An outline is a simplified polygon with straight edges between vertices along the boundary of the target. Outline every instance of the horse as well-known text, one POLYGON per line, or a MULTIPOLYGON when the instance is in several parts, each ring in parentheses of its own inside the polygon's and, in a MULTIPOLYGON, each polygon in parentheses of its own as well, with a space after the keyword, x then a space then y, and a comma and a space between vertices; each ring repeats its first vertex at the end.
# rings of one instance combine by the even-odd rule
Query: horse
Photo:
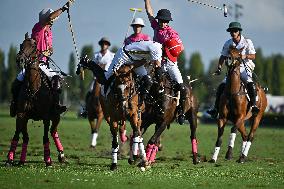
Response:
POLYGON ((9 152, 8 152, 6 165, 10 166, 14 164, 15 153, 19 139, 19 134, 22 133, 23 137, 23 142, 19 165, 23 165, 26 161, 27 150, 29 139, 27 128, 28 119, 32 119, 36 121, 43 120, 44 128, 43 144, 44 148, 44 159, 46 166, 51 166, 52 164, 50 153, 48 133, 51 120, 52 124, 50 130, 51 135, 57 148, 59 162, 64 162, 65 160, 62 145, 57 132, 57 128, 60 121, 60 115, 55 113, 53 105, 54 103, 53 86, 55 86, 55 82, 60 82, 59 76, 54 79, 52 84, 47 77, 41 70, 39 66, 38 54, 37 50, 36 41, 28 36, 28 33, 26 33, 24 42, 20 46, 20 50, 17 56, 17 61, 25 67, 25 74, 24 83, 19 93, 17 102, 16 126, 16 130, 12 140, 9 152))
POLYGON ((254 134, 259 125, 262 118, 267 105, 267 99, 264 91, 258 83, 257 86, 257 94, 258 98, 257 105, 260 110, 257 115, 253 115, 251 111, 250 104, 247 98, 246 94, 245 85, 241 82, 240 73, 240 65, 243 63, 241 57, 241 53, 243 49, 238 50, 236 47, 230 46, 229 51, 230 56, 231 60, 226 62, 227 68, 227 81, 225 85, 225 89, 221 97, 219 108, 219 118, 217 119, 218 129, 218 135, 213 156, 209 162, 216 163, 222 141, 222 137, 226 123, 230 120, 233 124, 229 140, 228 149, 225 158, 228 160, 232 159, 233 153, 232 153, 237 130, 241 133, 242 139, 243 140, 242 145, 240 156, 237 162, 244 163, 246 159, 252 142, 254 138, 254 134), (247 136, 245 125, 245 120, 249 120, 251 123, 251 128, 249 133, 247 136))
MULTIPOLYGON (((156 155, 158 151, 160 143, 160 137, 166 128, 169 128, 171 123, 177 119, 178 113, 179 93, 176 89, 176 83, 170 79, 169 73, 163 73, 161 79, 154 81, 149 93, 148 98, 145 103, 145 110, 142 115, 142 123, 141 127, 144 134, 147 129, 151 124, 155 124, 155 131, 153 135, 149 140, 147 144, 146 151, 146 155, 149 165, 155 162, 156 155), (161 92, 161 85, 163 89, 161 92)), ((197 127, 197 119, 198 105, 196 97, 193 95, 191 85, 186 85, 187 94, 186 98, 185 107, 185 119, 189 121, 191 132, 192 155, 193 164, 198 164, 199 162, 197 147, 196 131, 197 127)))
MULTIPOLYGON (((133 138, 132 155, 130 158, 135 160, 138 159, 138 150, 142 159, 140 166, 145 168, 147 164, 146 155, 143 142, 142 134, 140 129, 141 123, 141 113, 144 105, 139 105, 137 88, 135 85, 133 69, 135 67, 132 65, 122 65, 119 69, 115 71, 112 77, 103 85, 102 89, 103 93, 100 97, 101 104, 105 118, 110 127, 110 129, 112 136, 112 163, 109 170, 117 170, 117 154, 119 149, 118 138, 118 132, 119 126, 125 125, 126 120, 129 119, 133 132, 133 138)), ((97 79, 100 80, 100 74, 104 74, 104 70, 103 70, 97 65, 90 61, 85 58, 82 58, 79 64, 85 68, 92 70, 97 79)))
MULTIPOLYGON (((100 101, 101 85, 96 79, 95 82, 93 84, 93 90, 88 93, 86 99, 86 108, 88 120, 91 128, 92 139, 90 147, 95 149, 97 142, 97 138, 100 126, 104 117, 104 116, 100 101)), ((126 135, 125 124, 124 124, 119 128, 121 142, 124 143, 128 140, 128 137, 126 135)))

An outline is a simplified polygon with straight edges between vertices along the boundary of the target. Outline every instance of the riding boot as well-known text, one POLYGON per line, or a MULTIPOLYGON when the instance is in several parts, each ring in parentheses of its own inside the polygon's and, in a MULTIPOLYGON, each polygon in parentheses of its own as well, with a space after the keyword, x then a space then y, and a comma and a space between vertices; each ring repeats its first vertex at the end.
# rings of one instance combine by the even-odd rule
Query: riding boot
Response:
POLYGON ((183 125, 185 120, 185 107, 186 99, 187 91, 185 85, 183 83, 179 83, 181 84, 178 84, 178 88, 180 92, 179 106, 178 109, 178 123, 181 125, 183 125))
POLYGON ((15 79, 13 83, 12 84, 11 93, 12 91, 12 100, 10 106, 10 115, 11 117, 15 117, 17 112, 17 102, 20 91, 23 84, 23 82, 18 80, 19 79, 15 79))
POLYGON ((144 75, 141 79, 141 84, 139 89, 140 95, 139 101, 139 105, 142 105, 146 98, 149 93, 150 89, 152 85, 152 82, 150 76, 146 75, 144 75))
POLYGON ((214 107, 209 110, 206 111, 207 113, 211 115, 212 118, 217 118, 219 110, 219 105, 221 96, 225 88, 225 83, 221 83, 218 87, 216 93, 216 98, 215 102, 214 107))
POLYGON ((257 95, 256 86, 254 82, 251 82, 247 83, 248 94, 249 94, 252 110, 252 114, 254 115, 257 115, 260 110, 259 109, 256 104, 256 97, 257 95))

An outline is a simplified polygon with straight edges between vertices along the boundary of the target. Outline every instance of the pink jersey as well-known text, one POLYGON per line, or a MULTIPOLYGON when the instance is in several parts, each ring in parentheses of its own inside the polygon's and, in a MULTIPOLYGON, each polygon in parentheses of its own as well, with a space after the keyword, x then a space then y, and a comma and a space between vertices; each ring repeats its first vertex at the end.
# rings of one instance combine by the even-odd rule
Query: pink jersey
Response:
MULTIPOLYGON (((31 37, 36 40, 37 44, 37 50, 40 52, 42 52, 51 48, 52 48, 52 32, 50 28, 46 26, 43 27, 40 23, 36 23, 33 28, 31 37)), ((46 61, 46 58, 44 57, 40 60, 46 61)))
POLYGON ((183 43, 182 42, 177 32, 169 26, 166 27, 162 29, 160 29, 157 21, 155 20, 154 19, 151 23, 151 26, 154 30, 154 36, 153 40, 162 44, 164 44, 164 42, 170 39, 176 39, 179 43, 183 43))
POLYGON ((133 42, 144 41, 148 41, 152 39, 146 34, 145 34, 140 33, 136 35, 134 34, 130 35, 129 37, 125 39, 125 42, 124 40, 125 45, 127 45, 133 42))

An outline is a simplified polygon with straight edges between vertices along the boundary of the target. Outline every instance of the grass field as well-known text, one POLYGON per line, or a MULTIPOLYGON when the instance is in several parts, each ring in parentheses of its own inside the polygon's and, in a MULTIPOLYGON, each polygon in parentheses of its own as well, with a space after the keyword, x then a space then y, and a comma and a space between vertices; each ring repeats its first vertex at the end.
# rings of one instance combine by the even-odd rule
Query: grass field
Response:
MULTIPOLYGON (((240 164, 236 163, 240 150, 241 138, 238 133, 234 153, 234 158, 231 162, 224 159, 230 129, 230 125, 226 128, 218 161, 215 165, 207 162, 203 162, 197 165, 193 165, 191 159, 191 147, 189 137, 189 127, 173 124, 170 130, 166 130, 163 136, 163 140, 164 150, 158 153, 156 164, 150 169, 142 172, 135 166, 128 165, 127 160, 127 156, 128 144, 121 147, 121 159, 118 163, 118 170, 113 172, 108 169, 111 162, 110 149, 111 151, 111 139, 108 127, 104 122, 101 128, 98 139, 98 145, 95 151, 89 148, 90 142, 90 129, 87 120, 77 119, 74 113, 67 113, 62 119, 59 129, 59 133, 68 163, 64 164, 59 164, 57 160, 57 154, 54 143, 51 143, 51 152, 53 160, 53 166, 46 169, 43 160, 43 149, 42 145, 43 127, 41 122, 34 122, 30 121, 28 128, 30 136, 30 142, 28 148, 27 162, 24 167, 5 167, 6 156, 9 149, 10 141, 13 135, 15 127, 15 119, 9 117, 7 110, 0 109, 0 188, 42 188, 114 188, 118 189, 123 188, 147 188, 151 189, 164 188, 268 188, 284 188, 284 130, 275 128, 261 127, 256 131, 256 137, 249 153, 248 161, 244 164, 240 164)), ((199 144, 199 153, 206 156, 209 160, 216 140, 217 129, 215 125, 209 125, 199 124, 197 136, 199 144)), ((144 137, 144 144, 146 144, 153 130, 149 130, 144 137)), ((17 147, 16 161, 19 159, 20 146, 17 147)))

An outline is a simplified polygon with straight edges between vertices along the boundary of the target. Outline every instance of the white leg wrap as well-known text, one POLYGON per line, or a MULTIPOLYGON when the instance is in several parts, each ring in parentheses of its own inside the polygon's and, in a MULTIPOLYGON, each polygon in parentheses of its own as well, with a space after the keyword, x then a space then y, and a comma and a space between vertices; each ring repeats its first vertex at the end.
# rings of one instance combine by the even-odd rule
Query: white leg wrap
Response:
POLYGON ((143 138, 141 136, 140 139, 139 143, 140 157, 141 155, 142 159, 146 159, 146 155, 144 146, 143 142, 143 138))
POLYGON ((218 156, 220 149, 220 147, 215 147, 213 156, 212 157, 213 160, 217 161, 218 156))
POLYGON ((231 147, 234 148, 234 144, 236 136, 236 133, 231 133, 229 139, 228 147, 229 146, 231 147))
POLYGON ((117 163, 117 154, 119 149, 119 145, 117 148, 112 148, 112 163, 117 163))
POLYGON ((97 145, 97 141, 98 133, 94 133, 93 132, 92 137, 91 145, 94 147, 97 145))
POLYGON ((132 155, 133 154, 134 155, 138 155, 139 146, 140 138, 141 137, 137 137, 133 138, 132 155))
POLYGON ((251 145, 251 143, 249 140, 246 144, 245 148, 243 152, 243 155, 247 156, 251 145))
POLYGON ((244 151, 247 143, 247 141, 243 141, 241 149, 241 153, 242 155, 244 151))

